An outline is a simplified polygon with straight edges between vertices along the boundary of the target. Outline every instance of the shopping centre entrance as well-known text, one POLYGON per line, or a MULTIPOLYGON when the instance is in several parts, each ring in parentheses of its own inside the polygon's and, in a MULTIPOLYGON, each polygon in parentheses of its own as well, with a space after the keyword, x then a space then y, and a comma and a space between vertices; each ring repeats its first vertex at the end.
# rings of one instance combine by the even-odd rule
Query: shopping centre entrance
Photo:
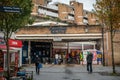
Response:
POLYGON ((94 55, 94 60, 96 65, 97 61, 97 51, 102 49, 102 45, 101 47, 102 42, 102 38, 101 29, 100 29, 96 26, 93 25, 89 26, 89 31, 87 32, 85 32, 86 26, 84 25, 82 25, 78 26, 53 26, 39 27, 35 27, 31 26, 29 30, 30 31, 25 31, 28 29, 22 29, 21 31, 25 32, 25 34, 22 33, 16 34, 16 39, 19 39, 24 41, 22 42, 26 42, 23 47, 23 60, 29 60, 29 62, 33 63, 34 61, 35 56, 37 56, 37 55, 42 58, 41 59, 42 63, 47 63, 56 64, 55 59, 56 59, 55 55, 58 54, 59 54, 59 56, 62 60, 62 62, 63 64, 67 62, 66 60, 71 60, 69 59, 66 59, 66 55, 68 57, 69 54, 69 58, 71 57, 74 60, 69 62, 76 63, 82 63, 79 61, 83 61, 83 64, 87 63, 86 62, 86 58, 85 58, 88 52, 92 52, 94 55), (35 31, 32 30, 34 29, 35 31))
MULTIPOLYGON (((57 64, 59 63, 56 63, 56 55, 58 55, 58 60, 60 60, 60 63, 59 64, 69 64, 67 63, 74 64, 86 64, 86 55, 90 52, 92 52, 94 56, 94 62, 92 63, 96 64, 99 62, 97 62, 98 58, 97 56, 100 55, 99 58, 101 59, 99 59, 101 62, 102 54, 99 50, 99 54, 98 55, 98 50, 96 50, 96 45, 97 45, 96 41, 78 42, 61 42, 57 41, 51 42, 47 42, 31 41, 30 50, 31 63, 34 63, 34 61, 36 57, 37 56, 41 58, 41 62, 45 64, 57 64)), ((23 52, 23 56, 23 62, 25 62, 27 61, 24 61, 25 60, 28 58, 27 53, 26 56, 25 57, 25 53, 29 49, 28 46, 29 46, 27 41, 24 41, 23 52)), ((25 64, 27 63, 23 63, 25 64)))

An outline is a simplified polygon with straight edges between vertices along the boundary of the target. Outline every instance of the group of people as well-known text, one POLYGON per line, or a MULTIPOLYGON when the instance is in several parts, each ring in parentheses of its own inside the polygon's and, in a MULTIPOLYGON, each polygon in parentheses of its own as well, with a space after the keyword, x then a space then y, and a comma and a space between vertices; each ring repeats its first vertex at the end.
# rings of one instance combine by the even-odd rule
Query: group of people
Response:
POLYGON ((83 56, 82 52, 80 53, 72 53, 60 54, 56 53, 55 56, 55 64, 59 64, 60 62, 60 64, 63 63, 63 64, 70 63, 80 64, 81 62, 82 60, 83 62, 83 56))
MULTIPOLYGON (((77 53, 74 57, 72 54, 66 54, 65 59, 66 63, 70 63, 74 61, 75 61, 75 62, 80 64, 80 60, 81 62, 83 58, 82 56, 82 52, 81 54, 78 55, 77 53)), ((93 55, 90 51, 87 55, 86 59, 87 61, 87 71, 90 73, 92 73, 92 65, 93 55)), ((56 64, 58 64, 60 62, 61 63, 63 61, 60 54, 56 54, 55 57, 56 64)))
MULTIPOLYGON (((88 53, 86 58, 87 62, 87 71, 90 73, 92 73, 92 66, 93 54, 92 53, 88 53)), ((35 59, 36 72, 38 75, 40 73, 40 69, 39 64, 41 64, 41 61, 39 57, 37 55, 35 59)), ((55 54, 56 60, 57 65, 59 61, 60 58, 61 60, 61 56, 57 54, 56 56, 55 54)), ((66 57, 67 57, 67 56, 66 55, 66 57)))

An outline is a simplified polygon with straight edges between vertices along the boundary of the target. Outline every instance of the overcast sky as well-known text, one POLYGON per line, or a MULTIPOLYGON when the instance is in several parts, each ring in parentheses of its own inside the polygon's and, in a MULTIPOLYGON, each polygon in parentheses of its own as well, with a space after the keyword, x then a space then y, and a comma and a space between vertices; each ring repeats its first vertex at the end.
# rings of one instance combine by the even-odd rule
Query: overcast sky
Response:
MULTIPOLYGON (((87 10, 91 11, 93 8, 93 3, 94 5, 96 0, 75 0, 78 2, 83 3, 83 7, 86 11, 87 10)), ((54 2, 59 2, 67 4, 69 4, 69 1, 71 0, 51 0, 54 2)))

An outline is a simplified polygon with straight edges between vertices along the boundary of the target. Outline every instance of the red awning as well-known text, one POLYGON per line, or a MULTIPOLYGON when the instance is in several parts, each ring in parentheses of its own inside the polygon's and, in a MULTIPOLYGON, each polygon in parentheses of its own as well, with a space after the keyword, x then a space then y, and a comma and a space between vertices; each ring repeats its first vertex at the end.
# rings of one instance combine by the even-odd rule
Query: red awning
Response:
MULTIPOLYGON (((0 45, 0 49, 6 50, 6 45, 0 45)), ((10 47, 8 48, 12 50, 14 48, 10 47)))
POLYGON ((22 41, 13 39, 9 39, 9 45, 10 47, 21 48, 22 46, 22 41))
POLYGON ((6 45, 0 45, 0 49, 6 49, 6 45))

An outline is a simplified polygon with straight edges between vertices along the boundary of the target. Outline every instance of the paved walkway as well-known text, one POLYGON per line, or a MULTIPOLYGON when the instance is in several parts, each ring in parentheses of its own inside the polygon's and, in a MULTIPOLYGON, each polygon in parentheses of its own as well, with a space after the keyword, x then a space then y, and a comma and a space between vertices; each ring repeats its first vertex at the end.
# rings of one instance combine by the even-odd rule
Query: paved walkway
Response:
MULTIPOLYGON (((112 73, 112 67, 104 67, 101 65, 93 65, 93 72, 94 73, 90 74, 86 71, 86 65, 43 65, 43 67, 40 71, 40 73, 38 76, 35 72, 35 66, 34 65, 30 66, 24 67, 27 71, 32 71, 35 73, 33 74, 34 80, 120 80, 120 76, 114 76, 110 75, 112 76, 108 75, 110 76, 104 75, 99 74, 105 72, 112 73)), ((120 73, 120 67, 116 67, 115 69, 117 70, 115 71, 120 73)))

